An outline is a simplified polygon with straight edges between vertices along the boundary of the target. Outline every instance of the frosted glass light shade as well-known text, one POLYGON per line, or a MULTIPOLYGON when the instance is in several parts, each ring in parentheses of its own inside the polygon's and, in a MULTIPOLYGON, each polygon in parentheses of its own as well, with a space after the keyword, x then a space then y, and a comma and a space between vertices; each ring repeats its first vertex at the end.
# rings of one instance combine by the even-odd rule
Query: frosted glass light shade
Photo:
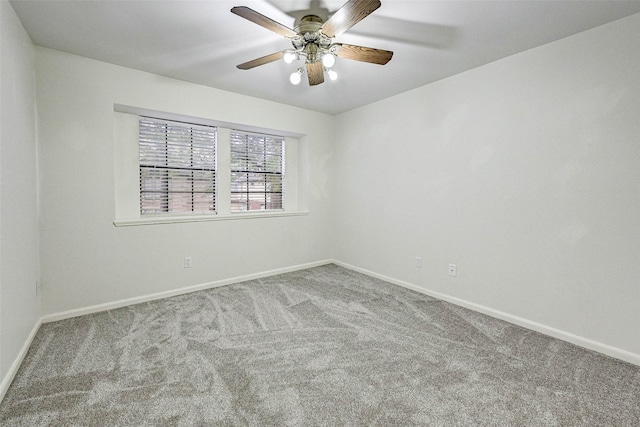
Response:
POLYGON ((327 68, 331 68, 335 63, 335 57, 334 55, 330 53, 327 53, 323 55, 322 60, 323 65, 327 68))
POLYGON ((294 85, 298 85, 301 81, 301 75, 300 73, 296 71, 290 75, 290 82, 294 85))
POLYGON ((296 58, 296 54, 292 52, 286 52, 283 58, 285 63, 289 64, 293 62, 296 58))

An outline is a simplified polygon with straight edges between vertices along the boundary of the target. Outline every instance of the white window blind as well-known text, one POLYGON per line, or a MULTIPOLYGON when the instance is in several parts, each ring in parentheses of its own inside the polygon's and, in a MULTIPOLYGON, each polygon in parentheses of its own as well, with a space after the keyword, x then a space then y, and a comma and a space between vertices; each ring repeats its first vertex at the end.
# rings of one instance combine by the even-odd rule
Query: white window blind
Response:
POLYGON ((281 210, 283 206, 284 148, 284 137, 250 133, 233 130, 231 136, 231 212, 236 212, 262 210, 281 210))
POLYGON ((217 129, 213 127, 144 117, 139 117, 140 190, 140 214, 177 213, 216 213, 216 141, 217 129))

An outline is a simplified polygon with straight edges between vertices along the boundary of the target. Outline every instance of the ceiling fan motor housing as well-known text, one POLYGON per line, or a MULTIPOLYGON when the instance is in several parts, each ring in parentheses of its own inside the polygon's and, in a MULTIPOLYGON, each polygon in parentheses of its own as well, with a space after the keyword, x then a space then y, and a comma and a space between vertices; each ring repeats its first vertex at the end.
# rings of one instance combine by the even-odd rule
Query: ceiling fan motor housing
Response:
POLYGON ((319 17, 315 15, 306 15, 301 19, 299 24, 293 30, 300 34, 313 33, 317 33, 323 25, 323 20, 319 17))
POLYGON ((313 15, 306 15, 301 19, 299 24, 294 28, 298 35, 292 39, 292 44, 295 49, 306 56, 308 62, 314 62, 320 59, 319 49, 321 53, 329 49, 331 45, 332 39, 328 37, 321 32, 321 28, 324 22, 319 16, 313 15))

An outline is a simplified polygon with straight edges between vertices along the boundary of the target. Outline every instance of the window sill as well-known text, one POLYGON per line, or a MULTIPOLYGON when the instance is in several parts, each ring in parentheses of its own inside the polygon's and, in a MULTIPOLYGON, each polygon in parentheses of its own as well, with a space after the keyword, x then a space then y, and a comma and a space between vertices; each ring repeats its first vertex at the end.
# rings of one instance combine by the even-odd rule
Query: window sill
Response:
POLYGON ((271 212, 257 211, 252 212, 229 214, 219 215, 221 214, 209 215, 185 215, 181 216, 175 215, 162 215, 136 218, 134 219, 117 219, 113 221, 114 226, 121 227, 162 224, 186 223, 193 222, 226 221, 231 220, 242 220, 258 218, 287 217, 308 215, 310 211, 291 211, 287 212, 283 211, 271 212))

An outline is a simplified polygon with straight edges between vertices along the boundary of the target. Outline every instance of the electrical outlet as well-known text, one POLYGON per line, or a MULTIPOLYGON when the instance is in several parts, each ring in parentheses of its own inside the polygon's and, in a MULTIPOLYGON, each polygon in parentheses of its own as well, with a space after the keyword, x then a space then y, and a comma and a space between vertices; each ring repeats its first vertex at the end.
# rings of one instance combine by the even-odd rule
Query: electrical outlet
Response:
POLYGON ((423 262, 421 257, 416 257, 415 262, 415 266, 418 268, 422 268, 423 262))
POLYGON ((190 257, 185 257, 184 260, 184 268, 191 268, 192 266, 192 258, 190 257))
POLYGON ((456 277, 457 275, 457 268, 456 264, 449 264, 448 267, 448 272, 449 276, 456 277))

